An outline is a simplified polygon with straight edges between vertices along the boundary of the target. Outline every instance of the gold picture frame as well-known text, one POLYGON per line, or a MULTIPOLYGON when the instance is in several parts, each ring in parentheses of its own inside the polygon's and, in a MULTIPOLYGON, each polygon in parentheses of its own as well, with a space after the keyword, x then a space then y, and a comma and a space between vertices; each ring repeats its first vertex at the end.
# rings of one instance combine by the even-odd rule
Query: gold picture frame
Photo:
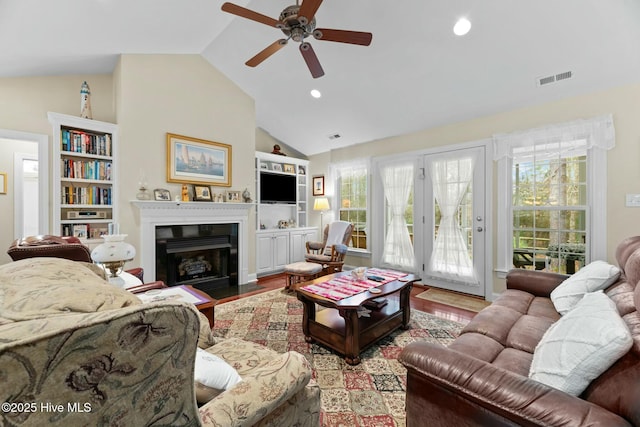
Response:
POLYGON ((0 173, 0 194, 7 194, 7 173, 0 173))
POLYGON ((295 166, 292 164, 284 164, 283 167, 283 172, 288 173, 295 174, 295 166))
POLYGON ((179 135, 167 133, 167 182, 172 182, 211 185, 227 187, 231 187, 232 161, 232 149, 231 145, 179 135))

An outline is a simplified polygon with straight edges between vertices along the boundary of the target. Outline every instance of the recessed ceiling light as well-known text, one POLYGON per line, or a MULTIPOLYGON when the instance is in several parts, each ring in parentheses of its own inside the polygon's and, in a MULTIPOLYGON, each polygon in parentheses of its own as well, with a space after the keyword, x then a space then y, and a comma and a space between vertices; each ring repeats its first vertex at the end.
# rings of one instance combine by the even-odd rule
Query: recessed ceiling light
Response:
POLYGON ((465 35, 470 31, 471 25, 470 21, 466 18, 463 17, 458 20, 454 26, 453 31, 455 35, 461 36, 465 35))
POLYGON ((315 98, 320 98, 322 95, 320 91, 316 89, 312 89, 310 92, 311 96, 315 98))

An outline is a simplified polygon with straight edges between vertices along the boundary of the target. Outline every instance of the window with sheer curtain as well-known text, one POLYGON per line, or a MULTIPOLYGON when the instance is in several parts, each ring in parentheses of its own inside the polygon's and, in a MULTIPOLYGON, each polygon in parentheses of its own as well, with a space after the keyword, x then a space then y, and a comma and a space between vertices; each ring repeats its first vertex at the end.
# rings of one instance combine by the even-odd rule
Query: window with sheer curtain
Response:
POLYGON ((606 152, 615 145, 615 133, 611 115, 548 126, 525 131, 494 136, 494 159, 498 161, 498 224, 505 224, 498 228, 498 270, 505 272, 512 267, 551 271, 572 274, 592 259, 604 259, 606 255, 606 168, 606 152))
POLYGON ((354 230, 352 235, 352 239, 349 246, 355 249, 368 250, 370 244, 367 240, 367 235, 369 227, 368 213, 369 207, 369 186, 368 161, 364 160, 358 160, 353 162, 341 163, 332 165, 332 170, 336 180, 336 191, 338 218, 343 221, 347 221, 354 224, 354 230))
POLYGON ((387 223, 382 258, 382 262, 388 265, 411 271, 415 269, 415 259, 414 250, 406 219, 411 193, 413 188, 414 166, 411 161, 393 164, 387 164, 381 167, 380 172, 387 208, 387 223))

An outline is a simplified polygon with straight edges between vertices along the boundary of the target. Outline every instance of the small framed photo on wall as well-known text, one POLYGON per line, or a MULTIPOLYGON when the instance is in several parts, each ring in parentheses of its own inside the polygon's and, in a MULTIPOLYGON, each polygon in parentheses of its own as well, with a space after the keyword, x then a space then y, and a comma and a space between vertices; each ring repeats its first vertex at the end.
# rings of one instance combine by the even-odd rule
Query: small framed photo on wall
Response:
POLYGON ((314 176, 312 181, 313 187, 313 196, 322 196, 325 194, 324 181, 324 176, 314 176))

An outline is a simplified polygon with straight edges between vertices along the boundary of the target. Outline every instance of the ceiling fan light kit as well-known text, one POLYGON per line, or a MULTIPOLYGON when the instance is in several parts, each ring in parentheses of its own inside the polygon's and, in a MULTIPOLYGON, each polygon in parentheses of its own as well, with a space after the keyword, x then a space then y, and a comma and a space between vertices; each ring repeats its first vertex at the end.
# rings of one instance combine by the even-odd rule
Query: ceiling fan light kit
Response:
POLYGON ((267 47, 246 62, 246 66, 255 67, 284 47, 290 39, 300 44, 299 49, 313 77, 317 78, 323 76, 324 72, 312 47, 305 39, 311 35, 317 40, 352 44, 366 46, 370 45, 372 38, 372 33, 354 31, 320 28, 316 29, 315 15, 323 0, 303 0, 301 5, 292 5, 285 8, 281 13, 278 20, 234 4, 227 2, 223 4, 221 9, 225 12, 280 29, 288 38, 278 40, 267 47))

